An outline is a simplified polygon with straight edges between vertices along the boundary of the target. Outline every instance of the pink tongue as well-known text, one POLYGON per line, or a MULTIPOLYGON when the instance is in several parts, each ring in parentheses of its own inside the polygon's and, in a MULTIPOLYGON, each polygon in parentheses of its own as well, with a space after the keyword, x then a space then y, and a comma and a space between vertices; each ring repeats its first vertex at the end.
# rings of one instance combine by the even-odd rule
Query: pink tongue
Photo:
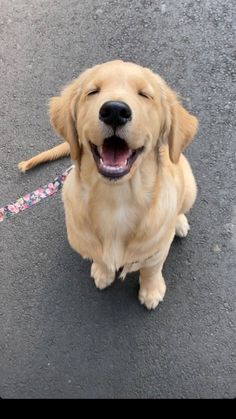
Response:
POLYGON ((104 164, 110 166, 124 166, 126 163, 126 161, 130 155, 130 151, 128 147, 112 147, 109 145, 104 144, 102 147, 101 153, 100 154, 102 158, 104 164))

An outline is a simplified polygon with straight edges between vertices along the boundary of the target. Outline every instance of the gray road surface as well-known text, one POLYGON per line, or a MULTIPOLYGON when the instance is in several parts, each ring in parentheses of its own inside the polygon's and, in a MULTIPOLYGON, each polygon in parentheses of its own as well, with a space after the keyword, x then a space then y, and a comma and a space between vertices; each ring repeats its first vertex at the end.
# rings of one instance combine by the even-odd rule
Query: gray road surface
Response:
POLYGON ((57 139, 50 128, 47 116, 47 101, 64 85, 88 66, 115 58, 130 60, 149 67, 161 74, 174 89, 181 93, 186 107, 198 116, 200 124, 198 135, 186 153, 191 163, 199 185, 198 200, 190 215, 191 231, 187 239, 174 241, 164 271, 168 286, 165 302, 155 311, 150 313, 140 305, 137 298, 138 276, 134 274, 123 284, 119 281, 103 293, 97 291, 89 277, 90 265, 71 250, 66 239, 63 210, 60 196, 52 197, 33 209, 0 224, 0 397, 7 398, 231 398, 236 396, 235 287, 236 272, 235 259, 236 244, 235 129, 235 2, 231 0, 172 0, 168 1, 74 0, 0 0, 0 65, 1 69, 0 90, 1 133, 0 138, 0 206, 7 204, 22 194, 48 182, 70 165, 67 159, 38 168, 26 175, 19 174, 16 166, 19 161, 57 143, 57 139))

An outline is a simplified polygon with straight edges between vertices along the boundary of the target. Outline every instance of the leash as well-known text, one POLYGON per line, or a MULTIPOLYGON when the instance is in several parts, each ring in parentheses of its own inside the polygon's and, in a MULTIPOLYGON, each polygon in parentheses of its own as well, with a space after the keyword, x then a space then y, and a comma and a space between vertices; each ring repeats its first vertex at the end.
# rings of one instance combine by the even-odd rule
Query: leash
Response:
POLYGON ((29 209, 40 202, 44 199, 57 193, 62 187, 69 173, 74 167, 74 165, 70 166, 65 172, 58 176, 51 182, 46 185, 39 188, 32 192, 27 194, 22 197, 18 198, 16 202, 9 204, 4 207, 0 208, 0 222, 27 209, 29 209))

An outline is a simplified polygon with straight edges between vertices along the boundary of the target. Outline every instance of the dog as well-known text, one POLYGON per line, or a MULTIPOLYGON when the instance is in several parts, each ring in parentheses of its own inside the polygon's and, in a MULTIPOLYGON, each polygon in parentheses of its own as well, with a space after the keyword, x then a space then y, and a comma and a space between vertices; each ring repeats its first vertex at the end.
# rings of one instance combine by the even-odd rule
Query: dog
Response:
POLYGON ((181 104, 176 94, 162 78, 148 69, 129 62, 117 60, 98 65, 85 71, 62 91, 60 95, 51 99, 49 105, 49 115, 52 127, 63 138, 65 142, 29 160, 20 163, 19 168, 23 172, 44 161, 53 160, 65 155, 70 155, 75 166, 68 176, 63 189, 63 198, 68 239, 71 247, 83 257, 92 260, 91 275, 100 291, 112 284, 119 270, 123 279, 129 272, 140 271, 139 284, 139 301, 149 309, 155 309, 164 298, 166 287, 162 274, 162 268, 175 235, 185 237, 190 229, 185 215, 193 205, 197 195, 197 186, 190 166, 182 152, 191 141, 196 133, 198 123, 196 117, 190 114, 181 104))

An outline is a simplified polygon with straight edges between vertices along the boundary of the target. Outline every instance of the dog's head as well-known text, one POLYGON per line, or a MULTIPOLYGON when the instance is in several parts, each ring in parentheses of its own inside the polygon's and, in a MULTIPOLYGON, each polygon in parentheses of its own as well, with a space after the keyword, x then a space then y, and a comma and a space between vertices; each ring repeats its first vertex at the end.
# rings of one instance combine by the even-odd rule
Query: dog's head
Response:
POLYGON ((170 159, 174 164, 178 162, 181 151, 187 146, 192 139, 197 129, 197 119, 186 111, 179 102, 175 94, 161 78, 148 69, 139 66, 135 64, 119 61, 112 61, 94 67, 85 71, 82 75, 63 90, 60 96, 51 99, 49 109, 50 120, 54 128, 70 145, 72 160, 80 160, 82 152, 88 153, 95 163, 98 171, 102 178, 117 181, 130 178, 141 163, 152 152, 158 152, 159 145, 168 143, 170 159))

